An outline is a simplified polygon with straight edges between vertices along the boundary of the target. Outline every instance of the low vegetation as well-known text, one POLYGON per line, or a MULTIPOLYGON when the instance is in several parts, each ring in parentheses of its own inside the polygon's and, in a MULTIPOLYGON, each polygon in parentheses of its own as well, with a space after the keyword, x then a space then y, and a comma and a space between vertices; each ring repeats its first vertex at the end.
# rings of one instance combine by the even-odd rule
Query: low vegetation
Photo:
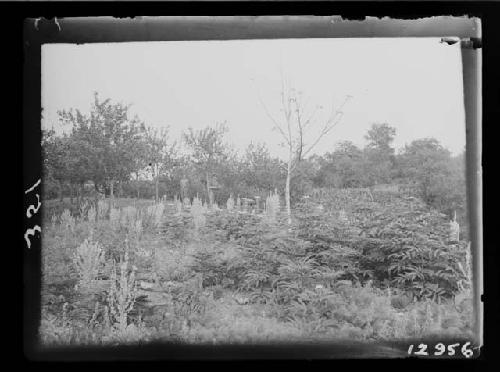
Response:
MULTIPOLYGON (((41 340, 46 345, 135 343, 161 340, 202 343, 222 343, 339 340, 389 340, 440 335, 466 336, 471 334, 473 326, 468 247, 465 242, 449 241, 449 220, 419 199, 388 191, 372 192, 356 189, 332 189, 319 191, 295 205, 293 223, 289 226, 275 194, 267 195, 272 202, 260 213, 246 211, 235 201, 226 203, 229 208, 208 208, 198 197, 189 203, 145 203, 135 208, 131 201, 117 200, 117 206, 109 211, 93 210, 91 204, 74 214, 68 210, 45 217, 52 222, 43 232, 43 275, 41 340)), ((103 202, 100 209, 109 208, 103 202)))
POLYGON ((282 99, 284 120, 275 122, 275 129, 282 132, 288 160, 273 156, 265 144, 250 144, 242 155, 224 140, 230 128, 224 123, 199 129, 186 128, 179 143, 171 138, 167 128, 150 129, 138 118, 129 117, 128 105, 100 99, 96 92, 89 114, 72 109, 59 112, 58 119, 69 129, 58 135, 54 130, 42 131, 43 175, 43 230, 42 235, 43 280, 40 334, 43 344, 120 344, 161 340, 203 343, 222 343, 339 340, 388 340, 450 335, 467 337, 473 330, 468 222, 464 155, 453 155, 433 138, 416 139, 397 151, 392 145, 397 131, 387 123, 373 123, 367 133, 364 149, 346 141, 337 143, 330 153, 314 155, 313 147, 341 120, 336 114, 321 125, 302 126, 303 112, 295 96, 301 93, 291 89, 289 99, 282 99))

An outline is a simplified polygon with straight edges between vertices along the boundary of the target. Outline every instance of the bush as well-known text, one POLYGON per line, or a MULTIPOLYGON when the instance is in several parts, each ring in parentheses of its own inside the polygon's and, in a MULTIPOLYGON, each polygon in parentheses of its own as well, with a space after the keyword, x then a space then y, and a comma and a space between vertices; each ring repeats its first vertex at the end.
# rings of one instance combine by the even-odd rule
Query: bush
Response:
POLYGON ((196 231, 199 231, 199 229, 205 226, 206 219, 205 217, 206 209, 202 204, 201 200, 199 198, 195 197, 193 200, 190 211, 193 219, 194 226, 196 231))
POLYGON ((165 219, 161 228, 162 235, 164 236, 166 242, 171 246, 180 247, 186 244, 190 239, 192 235, 192 224, 193 224, 191 215, 183 212, 183 213, 174 215, 168 214, 165 219))
POLYGON ((190 275, 190 271, 189 267, 194 259, 191 256, 193 248, 191 247, 184 249, 173 247, 166 247, 158 247, 155 252, 153 265, 155 273, 157 274, 159 278, 168 281, 176 280, 181 281, 185 280, 190 275))
POLYGON ((165 207, 163 203, 159 203, 154 205, 148 206, 143 212, 143 227, 153 229, 159 227, 162 221, 163 216, 165 207))
POLYGON ((203 287, 215 286, 220 285, 233 288, 238 286, 241 281, 242 276, 245 271, 245 263, 243 258, 240 253, 240 248, 233 245, 221 244, 201 249, 194 253, 192 262, 189 266, 190 269, 197 273, 201 274, 203 287))
POLYGON ((77 249, 74 255, 73 260, 79 279, 79 288, 85 291, 91 289, 94 283, 101 273, 105 265, 105 259, 104 252, 101 246, 98 242, 93 242, 88 239, 86 239, 77 249))
POLYGON ((61 215, 60 220, 61 225, 65 228, 72 232, 74 231, 76 221, 74 217, 71 214, 70 210, 66 209, 65 209, 61 215))
POLYGON ((450 298, 460 290, 458 283, 465 279, 460 266, 465 264, 466 243, 448 244, 449 225, 445 216, 427 206, 418 199, 410 197, 400 197, 393 193, 375 192, 365 197, 355 197, 356 190, 352 191, 352 197, 349 196, 350 190, 333 190, 328 193, 323 193, 319 198, 328 210, 336 210, 336 205, 349 213, 349 227, 343 226, 334 217, 323 212, 312 213, 314 200, 304 203, 304 218, 300 218, 299 235, 320 247, 330 250, 335 244, 339 244, 341 249, 347 247, 359 253, 344 254, 345 261, 353 277, 374 279, 376 285, 381 286, 388 281, 418 298, 431 298, 437 300, 450 298))
POLYGON ((136 291, 135 272, 133 268, 130 272, 127 252, 123 261, 119 263, 119 273, 118 275, 115 266, 111 273, 111 286, 107 298, 109 309, 110 320, 112 324, 116 324, 120 331, 126 331, 128 324, 128 315, 131 311, 134 305, 137 293, 136 291))
POLYGON ((247 213, 239 213, 235 211, 222 210, 206 215, 206 225, 204 231, 207 234, 213 234, 215 238, 223 242, 232 241, 237 241, 242 243, 253 238, 253 234, 260 228, 265 228, 261 218, 259 216, 247 213))

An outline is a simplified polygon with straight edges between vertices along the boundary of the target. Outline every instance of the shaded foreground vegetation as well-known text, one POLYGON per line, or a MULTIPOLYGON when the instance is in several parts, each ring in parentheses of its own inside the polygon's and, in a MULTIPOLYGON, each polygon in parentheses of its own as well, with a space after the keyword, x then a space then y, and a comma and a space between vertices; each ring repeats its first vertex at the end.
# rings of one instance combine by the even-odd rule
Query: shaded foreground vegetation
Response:
POLYGON ((472 336, 473 320, 470 286, 470 255, 466 242, 450 241, 448 218, 416 198, 392 191, 372 192, 360 189, 325 189, 316 191, 295 206, 293 224, 288 225, 279 209, 279 199, 268 199, 268 207, 262 211, 246 212, 237 200, 228 200, 226 208, 208 207, 198 199, 163 203, 144 202, 134 205, 132 200, 119 200, 110 210, 106 201, 99 201, 97 209, 88 204, 73 212, 46 208, 42 241, 43 269, 42 314, 40 329, 41 342, 46 345, 91 344, 108 344, 159 340, 220 343, 340 340, 388 340, 439 335, 472 336))

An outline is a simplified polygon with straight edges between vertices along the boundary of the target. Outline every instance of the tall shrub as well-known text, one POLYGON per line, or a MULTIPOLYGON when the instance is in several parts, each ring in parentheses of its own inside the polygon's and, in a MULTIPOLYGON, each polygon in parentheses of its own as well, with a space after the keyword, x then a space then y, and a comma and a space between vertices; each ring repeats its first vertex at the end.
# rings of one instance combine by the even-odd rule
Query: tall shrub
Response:
POLYGON ((78 246, 73 257, 73 262, 79 278, 79 288, 84 291, 92 289, 93 285, 98 277, 105 264, 105 255, 104 251, 98 242, 92 242, 90 239, 86 239, 83 243, 78 246))

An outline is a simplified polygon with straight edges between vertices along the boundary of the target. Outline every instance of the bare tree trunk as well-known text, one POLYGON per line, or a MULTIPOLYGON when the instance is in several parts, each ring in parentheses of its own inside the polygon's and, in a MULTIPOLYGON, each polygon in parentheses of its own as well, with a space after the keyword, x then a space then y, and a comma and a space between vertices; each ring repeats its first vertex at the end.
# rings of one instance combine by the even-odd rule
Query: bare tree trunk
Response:
POLYGON ((76 202, 78 209, 82 204, 82 199, 81 194, 82 196, 81 184, 77 184, 76 187, 76 202))
POLYGON ((110 188, 109 205, 109 215, 111 212, 111 210, 114 204, 114 182, 112 181, 110 181, 110 188))
POLYGON ((59 188, 58 186, 59 196, 59 200, 62 205, 63 201, 63 185, 62 181, 59 181, 58 184, 59 188))
POLYGON ((188 190, 187 186, 188 184, 188 180, 184 178, 180 180, 180 186, 181 202, 184 202, 184 200, 187 196, 188 198, 188 190))
POLYGON ((122 198, 123 194, 123 187, 121 182, 119 182, 117 186, 117 196, 118 198, 122 198))
POLYGON ((99 216, 99 212, 98 193, 99 192, 98 187, 96 182, 94 180, 94 199, 95 217, 95 221, 97 224, 99 216))
POLYGON ((210 194, 210 189, 209 178, 209 174, 207 171, 206 176, 206 180, 207 186, 206 184, 207 190, 207 194, 209 201, 209 206, 212 207, 212 202, 210 194))
POLYGON ((72 184, 70 184, 70 201, 71 205, 74 205, 74 185, 72 184))
POLYGON ((290 192, 291 172, 292 171, 291 167, 292 159, 292 150, 290 147, 290 153, 288 162, 287 167, 287 174, 285 191, 286 207, 288 220, 288 224, 291 225, 292 222, 291 217, 291 213, 290 192))
POLYGON ((158 203, 159 199, 159 175, 157 175, 155 181, 155 203, 158 203))

